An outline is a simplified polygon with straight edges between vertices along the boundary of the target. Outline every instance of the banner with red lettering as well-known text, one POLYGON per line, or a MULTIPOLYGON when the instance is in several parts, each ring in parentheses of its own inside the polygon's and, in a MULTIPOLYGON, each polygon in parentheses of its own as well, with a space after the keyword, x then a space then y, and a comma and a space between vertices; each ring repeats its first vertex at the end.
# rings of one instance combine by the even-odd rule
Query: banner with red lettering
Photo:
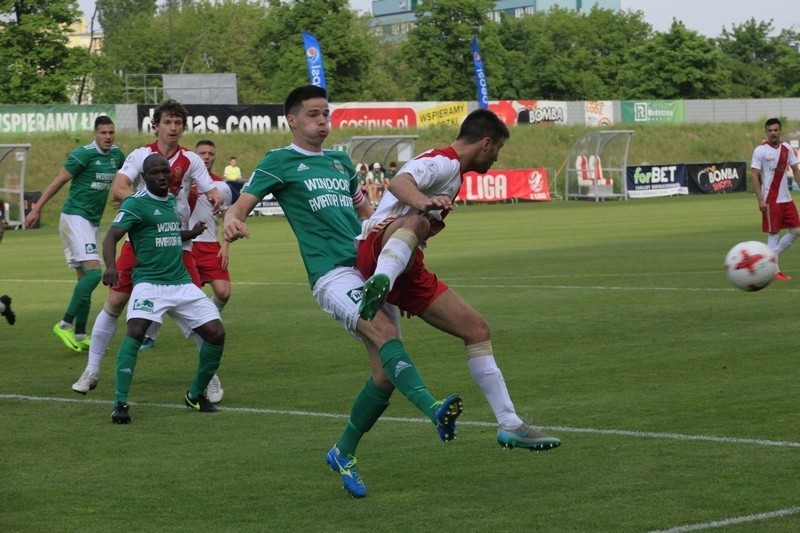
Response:
POLYGON ((483 174, 471 172, 464 174, 464 180, 456 199, 458 201, 481 202, 495 202, 513 199, 537 201, 551 201, 547 175, 547 170, 543 168, 530 168, 528 169, 515 169, 491 170, 483 174))

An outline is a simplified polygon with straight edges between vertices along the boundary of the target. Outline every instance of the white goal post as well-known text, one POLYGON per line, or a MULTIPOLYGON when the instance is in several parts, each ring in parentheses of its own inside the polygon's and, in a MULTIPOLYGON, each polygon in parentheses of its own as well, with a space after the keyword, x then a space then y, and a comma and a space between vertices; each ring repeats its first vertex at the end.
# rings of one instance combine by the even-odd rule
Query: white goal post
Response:
POLYGON ((587 199, 599 201, 609 198, 628 199, 626 171, 628 151, 633 130, 607 130, 590 133, 584 136, 573 145, 565 162, 564 199, 587 199))
POLYGON ((24 223, 26 208, 25 186, 26 168, 28 156, 31 144, 0 144, 0 201, 4 202, 3 210, 5 219, 0 222, 11 228, 24 229, 24 223))

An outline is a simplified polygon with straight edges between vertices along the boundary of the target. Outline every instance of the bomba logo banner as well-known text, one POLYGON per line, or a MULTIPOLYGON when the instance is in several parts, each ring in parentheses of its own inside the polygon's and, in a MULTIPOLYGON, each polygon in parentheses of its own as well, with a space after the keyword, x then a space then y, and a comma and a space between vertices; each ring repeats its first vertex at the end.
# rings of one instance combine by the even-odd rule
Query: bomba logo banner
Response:
POLYGON ((691 164, 687 164, 687 180, 690 193, 721 193, 746 191, 747 162, 722 162, 691 164))

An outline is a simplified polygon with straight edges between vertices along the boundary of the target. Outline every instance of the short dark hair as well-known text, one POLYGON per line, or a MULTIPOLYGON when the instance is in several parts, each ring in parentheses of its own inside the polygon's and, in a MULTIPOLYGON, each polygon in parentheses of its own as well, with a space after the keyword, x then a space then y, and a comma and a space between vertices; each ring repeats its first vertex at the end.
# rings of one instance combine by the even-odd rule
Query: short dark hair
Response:
POLYGON ((198 141, 195 146, 195 148, 196 148, 200 146, 210 146, 214 148, 216 148, 215 143, 212 141, 208 139, 205 139, 198 141))
POLYGON ((782 128, 782 126, 781 121, 777 118, 769 118, 765 123, 765 129, 770 126, 776 124, 780 127, 782 128))
POLYGON ((469 113, 461 125, 457 139, 471 143, 478 142, 488 135, 494 143, 503 139, 507 139, 511 136, 508 128, 498 116, 491 111, 481 108, 469 113))
POLYGON ((181 118, 185 128, 187 126, 188 114, 184 106, 174 99, 169 99, 160 103, 158 107, 155 109, 151 124, 155 125, 159 124, 163 115, 173 115, 181 118))
POLYGON ((114 123, 111 118, 106 115, 101 115, 97 117, 96 118, 94 122, 94 130, 97 130, 100 126, 105 125, 114 125, 114 123))
POLYGON ((323 98, 327 99, 327 91, 321 87, 313 85, 304 85, 296 88, 290 92, 285 101, 284 106, 284 115, 295 114, 305 101, 315 98, 323 98))

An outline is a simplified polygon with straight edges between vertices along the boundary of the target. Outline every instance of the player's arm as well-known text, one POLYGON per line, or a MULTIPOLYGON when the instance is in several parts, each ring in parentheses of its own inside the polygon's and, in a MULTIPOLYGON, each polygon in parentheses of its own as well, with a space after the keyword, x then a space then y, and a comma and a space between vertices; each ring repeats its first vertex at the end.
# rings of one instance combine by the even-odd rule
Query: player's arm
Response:
POLYGON ((202 234, 205 230, 207 226, 205 222, 199 221, 194 226, 194 227, 188 230, 181 230, 180 232, 181 240, 184 242, 192 240, 202 234))
POLYGON ((104 285, 113 287, 117 284, 119 275, 116 266, 115 257, 116 259, 116 247, 119 240, 123 238, 127 231, 119 227, 112 226, 108 231, 102 243, 102 249, 103 257, 106 267, 102 280, 104 285))
POLYGON ((117 207, 120 205, 123 200, 134 193, 132 179, 127 175, 119 171, 115 177, 111 190, 113 204, 117 207))
POLYGON ((766 212, 766 203, 764 197, 763 199, 762 191, 761 172, 759 168, 751 168, 751 179, 753 186, 753 190, 756 197, 758 206, 760 211, 766 212))
POLYGON ((403 172, 391 180, 388 185, 388 189, 400 202, 409 206, 422 213, 444 209, 450 209, 453 207, 452 200, 446 196, 434 196, 429 198, 422 193, 419 189, 416 182, 411 174, 407 172, 403 172))
POLYGON ((41 210, 54 195, 68 182, 74 177, 67 169, 62 167, 62 168, 54 179, 43 192, 38 202, 33 205, 29 213, 25 217, 24 223, 26 228, 32 228, 36 223, 40 216, 41 210))
POLYGON ((228 210, 224 217, 223 232, 224 239, 229 243, 239 239, 249 237, 249 231, 244 221, 249 214, 256 206, 261 199, 256 196, 246 192, 242 192, 237 200, 228 210))

